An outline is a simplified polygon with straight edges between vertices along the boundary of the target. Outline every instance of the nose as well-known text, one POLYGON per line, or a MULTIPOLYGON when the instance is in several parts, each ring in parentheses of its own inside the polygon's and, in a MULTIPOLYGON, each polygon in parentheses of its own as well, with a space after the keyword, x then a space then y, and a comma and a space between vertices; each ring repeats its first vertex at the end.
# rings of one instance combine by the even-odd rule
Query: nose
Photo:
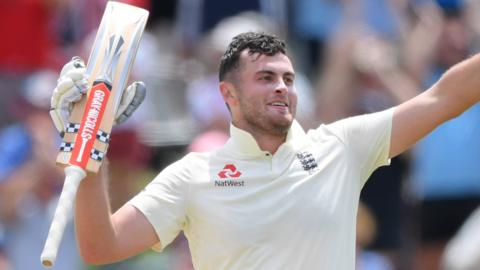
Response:
POLYGON ((286 94, 288 92, 288 88, 284 81, 282 80, 278 80, 280 81, 276 84, 275 88, 275 92, 278 94, 286 94))

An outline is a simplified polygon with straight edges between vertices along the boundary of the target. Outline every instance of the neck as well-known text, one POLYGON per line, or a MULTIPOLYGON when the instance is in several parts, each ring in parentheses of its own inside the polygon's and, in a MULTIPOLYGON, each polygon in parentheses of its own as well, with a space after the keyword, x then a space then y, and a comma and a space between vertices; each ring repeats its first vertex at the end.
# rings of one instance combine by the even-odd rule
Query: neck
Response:
POLYGON ((272 155, 275 154, 279 147, 285 142, 286 138, 286 136, 281 137, 275 137, 257 136, 253 135, 259 146, 261 150, 270 152, 272 155))
POLYGON ((251 134, 257 143, 259 147, 262 151, 267 151, 273 155, 274 154, 275 154, 278 149, 286 140, 287 134, 274 134, 266 132, 261 130, 245 127, 238 127, 246 131, 251 134))

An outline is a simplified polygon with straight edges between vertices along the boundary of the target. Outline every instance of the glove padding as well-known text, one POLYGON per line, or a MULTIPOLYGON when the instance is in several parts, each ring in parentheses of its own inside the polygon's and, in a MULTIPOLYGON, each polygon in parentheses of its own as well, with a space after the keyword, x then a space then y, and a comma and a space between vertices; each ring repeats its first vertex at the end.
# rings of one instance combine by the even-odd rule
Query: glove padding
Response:
MULTIPOLYGON (((57 130, 63 135, 68 124, 72 108, 74 103, 79 101, 88 89, 88 76, 85 74, 86 70, 84 62, 80 57, 73 57, 71 61, 65 64, 61 71, 56 87, 53 92, 51 102, 50 115, 57 130)), ((146 88, 143 82, 133 82, 122 94, 120 103, 115 115, 115 124, 121 123, 127 120, 140 105, 144 100, 146 93, 146 88)))
POLYGON ((144 83, 140 81, 134 82, 126 88, 122 95, 120 103, 115 116, 115 124, 119 124, 125 122, 133 113, 140 105, 144 101, 146 94, 146 87, 144 83))

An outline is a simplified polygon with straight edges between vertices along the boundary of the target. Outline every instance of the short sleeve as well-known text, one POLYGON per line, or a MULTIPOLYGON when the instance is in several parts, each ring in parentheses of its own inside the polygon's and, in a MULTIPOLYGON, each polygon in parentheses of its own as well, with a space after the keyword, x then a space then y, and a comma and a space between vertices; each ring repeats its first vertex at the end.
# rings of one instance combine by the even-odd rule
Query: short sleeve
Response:
POLYGON ((174 240, 179 233, 184 228, 186 219, 186 204, 188 192, 188 186, 189 174, 185 159, 183 159, 174 163, 165 169, 147 185, 145 189, 129 201, 128 203, 136 208, 144 214, 154 228, 161 242, 161 246, 157 244, 151 248, 158 251, 163 250, 166 246, 174 240))
POLYGON ((351 161, 359 169, 362 185, 365 183, 374 170, 381 166, 390 164, 389 156, 391 135, 393 112, 394 108, 384 111, 347 118, 325 126, 331 133, 334 133, 345 146, 351 161))

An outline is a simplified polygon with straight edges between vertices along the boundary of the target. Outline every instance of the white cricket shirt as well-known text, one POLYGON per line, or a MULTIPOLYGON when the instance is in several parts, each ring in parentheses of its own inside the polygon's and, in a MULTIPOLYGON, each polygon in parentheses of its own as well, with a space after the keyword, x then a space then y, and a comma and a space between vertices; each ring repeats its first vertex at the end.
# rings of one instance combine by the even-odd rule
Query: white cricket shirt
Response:
POLYGON ((263 270, 274 270, 278 269, 299 270, 321 269, 326 270, 355 270, 355 246, 356 216, 360 190, 369 176, 377 167, 389 164, 388 158, 393 108, 382 112, 349 118, 311 130, 306 134, 297 122, 293 123, 286 140, 274 155, 260 150, 256 142, 250 134, 231 125, 231 137, 222 149, 211 153, 190 153, 164 170, 140 193, 129 202, 143 213, 152 224, 164 248, 183 230, 188 240, 195 270, 223 269, 236 270, 258 269, 263 270))

